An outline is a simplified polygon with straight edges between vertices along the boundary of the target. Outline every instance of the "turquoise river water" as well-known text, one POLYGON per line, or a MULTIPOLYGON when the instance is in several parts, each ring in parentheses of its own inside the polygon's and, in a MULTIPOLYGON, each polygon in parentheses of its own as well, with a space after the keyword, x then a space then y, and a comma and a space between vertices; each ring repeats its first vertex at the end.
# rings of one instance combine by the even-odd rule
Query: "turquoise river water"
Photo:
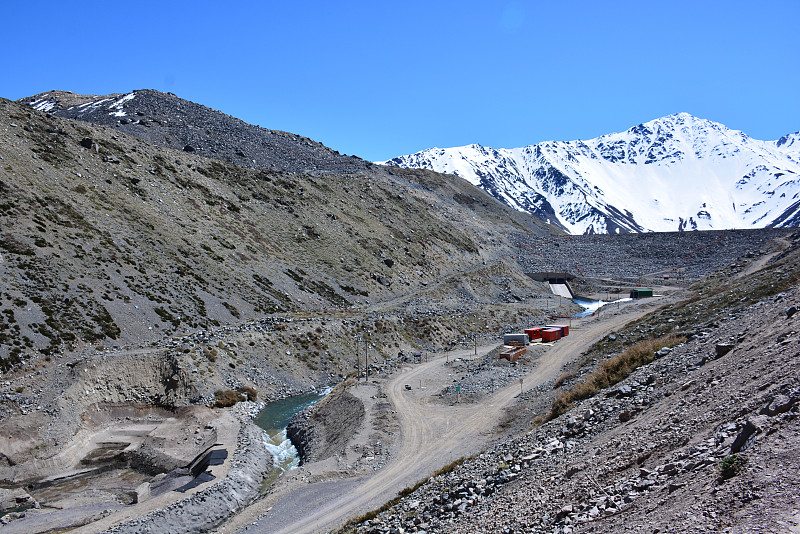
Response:
POLYGON ((254 421, 258 426, 265 430, 265 445, 272 455, 274 460, 274 465, 282 472, 295 468, 299 465, 300 459, 296 449, 286 435, 286 428, 292 416, 302 409, 315 403, 327 394, 329 389, 321 392, 313 391, 308 393, 279 400, 268 404, 256 417, 254 421))

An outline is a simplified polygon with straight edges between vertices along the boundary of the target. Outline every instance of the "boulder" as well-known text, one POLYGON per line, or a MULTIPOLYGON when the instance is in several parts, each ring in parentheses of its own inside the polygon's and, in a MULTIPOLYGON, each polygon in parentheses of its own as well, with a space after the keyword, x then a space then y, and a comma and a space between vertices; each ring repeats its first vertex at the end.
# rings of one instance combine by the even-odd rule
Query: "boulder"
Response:
POLYGON ((782 413, 786 413, 797 403, 797 399, 783 394, 779 394, 765 407, 759 412, 762 414, 772 416, 782 413))
POLYGON ((721 357, 725 355, 733 349, 734 345, 730 343, 719 343, 715 345, 715 350, 717 357, 721 357))
POLYGON ((81 146, 87 149, 91 149, 95 144, 94 140, 93 139, 89 137, 85 137, 79 142, 80 146, 81 146))
POLYGON ((149 482, 144 482, 137 487, 133 495, 133 505, 144 501, 150 498, 151 494, 151 487, 149 482))
POLYGON ((768 417, 764 415, 760 415, 748 418, 742 429, 739 433, 731 446, 731 454, 739 453, 748 441, 753 435, 762 431, 769 423, 768 417))

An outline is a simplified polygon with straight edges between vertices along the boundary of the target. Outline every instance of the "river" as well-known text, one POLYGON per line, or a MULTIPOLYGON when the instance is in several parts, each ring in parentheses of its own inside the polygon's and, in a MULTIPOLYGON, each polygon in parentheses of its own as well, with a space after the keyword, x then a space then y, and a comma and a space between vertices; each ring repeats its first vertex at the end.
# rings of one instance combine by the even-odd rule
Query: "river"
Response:
POLYGON ((283 472, 298 467, 300 460, 298 452, 286 435, 286 428, 292 416, 302 409, 315 403, 327 394, 331 390, 327 389, 322 391, 314 391, 304 394, 286 398, 268 404, 256 417, 254 421, 258 426, 265 430, 265 445, 273 457, 274 465, 277 471, 276 476, 283 472))
POLYGON ((577 304, 583 307, 583 311, 572 316, 577 318, 586 317, 594 314, 597 310, 606 305, 631 301, 634 299, 628 298, 623 298, 608 302, 601 300, 597 300, 589 299, 584 297, 576 296, 571 300, 577 304))

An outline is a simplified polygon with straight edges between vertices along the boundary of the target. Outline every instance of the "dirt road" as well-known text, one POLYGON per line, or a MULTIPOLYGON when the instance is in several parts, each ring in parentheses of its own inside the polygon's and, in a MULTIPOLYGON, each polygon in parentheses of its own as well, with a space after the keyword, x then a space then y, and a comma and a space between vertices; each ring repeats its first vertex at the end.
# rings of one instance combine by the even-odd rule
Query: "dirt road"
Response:
MULTIPOLYGON (((399 448, 394 461, 368 478, 327 481, 302 487, 280 498, 268 514, 255 522, 252 509, 233 523, 242 526, 242 520, 254 521, 240 532, 298 533, 303 532, 325 532, 339 527, 350 518, 377 508, 405 488, 413 485, 454 460, 480 452, 492 439, 493 431, 505 408, 512 404, 522 389, 518 381, 478 403, 447 405, 431 402, 431 397, 452 380, 445 365, 446 357, 441 355, 428 362, 408 367, 388 379, 384 390, 400 418, 399 448), (415 385, 407 391, 406 384, 415 385)), ((528 390, 557 377, 565 364, 577 358, 583 350, 609 332, 665 303, 665 299, 647 299, 625 306, 618 310, 608 310, 601 319, 591 318, 573 320, 570 335, 554 344, 539 360, 534 370, 523 378, 522 388, 528 390)), ((472 358, 472 348, 449 353, 449 357, 472 358)), ((495 347, 483 347, 479 357, 495 347)), ((230 525, 223 531, 231 532, 230 525)))

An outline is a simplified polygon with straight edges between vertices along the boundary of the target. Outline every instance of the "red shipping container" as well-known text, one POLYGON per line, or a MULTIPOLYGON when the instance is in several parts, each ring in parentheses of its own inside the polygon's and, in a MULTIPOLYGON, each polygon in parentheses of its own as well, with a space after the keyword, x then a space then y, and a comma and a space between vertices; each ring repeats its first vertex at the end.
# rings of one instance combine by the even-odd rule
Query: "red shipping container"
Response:
POLYGON ((543 336, 541 334, 544 328, 540 327, 534 327, 536 328, 532 328, 526 329, 525 328, 524 333, 528 334, 530 340, 539 339, 543 336))
POLYGON ((549 328, 542 331, 542 342, 550 342, 555 341, 561 338, 561 329, 557 328, 549 328))
POLYGON ((545 328, 557 328, 561 330, 561 334, 563 338, 569 335, 569 325, 565 325, 561 324, 562 325, 546 325, 545 328))

